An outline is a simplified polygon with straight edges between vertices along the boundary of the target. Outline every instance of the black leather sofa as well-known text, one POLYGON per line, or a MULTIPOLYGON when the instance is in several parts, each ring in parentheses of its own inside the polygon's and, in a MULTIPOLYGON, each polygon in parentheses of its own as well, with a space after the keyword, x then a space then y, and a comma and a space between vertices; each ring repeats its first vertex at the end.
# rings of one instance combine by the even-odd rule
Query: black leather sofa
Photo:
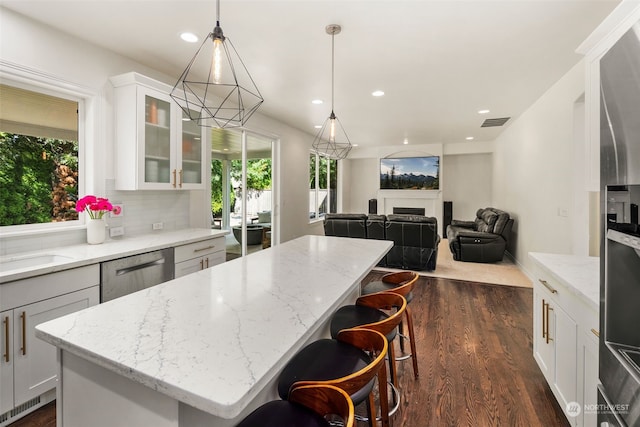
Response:
POLYGON ((502 261, 513 225, 513 220, 507 212, 494 208, 489 207, 478 209, 475 220, 471 221, 454 220, 447 228, 446 233, 449 244, 454 260, 485 263, 502 261))
POLYGON ((437 254, 440 237, 437 232, 437 218, 415 215, 387 215, 341 214, 325 214, 324 227, 325 235, 332 236, 364 238, 393 241, 394 245, 378 265, 396 268, 414 270, 435 270, 437 261, 437 254))

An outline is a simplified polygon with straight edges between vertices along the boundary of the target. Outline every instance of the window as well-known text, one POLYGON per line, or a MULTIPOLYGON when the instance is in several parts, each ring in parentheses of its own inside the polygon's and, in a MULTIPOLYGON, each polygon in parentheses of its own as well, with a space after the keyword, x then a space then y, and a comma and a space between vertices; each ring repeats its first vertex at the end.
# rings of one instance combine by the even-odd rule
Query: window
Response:
POLYGON ((55 94, 42 93, 35 88, 16 87, 3 84, 0 87, 0 226, 10 226, 70 221, 79 219, 75 209, 78 192, 79 148, 78 116, 80 99, 64 98, 55 94))
POLYGON ((336 213, 337 199, 337 160, 326 157, 316 153, 310 153, 310 181, 309 204, 309 216, 311 221, 322 219, 327 212, 332 213, 336 213))

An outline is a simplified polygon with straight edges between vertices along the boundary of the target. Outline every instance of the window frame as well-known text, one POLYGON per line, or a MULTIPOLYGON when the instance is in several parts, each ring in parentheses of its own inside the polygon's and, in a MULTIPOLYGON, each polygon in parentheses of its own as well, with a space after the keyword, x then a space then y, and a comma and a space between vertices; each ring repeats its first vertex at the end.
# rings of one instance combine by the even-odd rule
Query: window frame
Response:
MULTIPOLYGON (((68 100, 78 103, 78 178, 77 183, 79 195, 87 193, 87 182, 92 182, 87 175, 87 129, 95 129, 95 120, 90 113, 94 108, 96 102, 97 94, 89 89, 44 73, 19 67, 3 62, 0 66, 0 79, 3 84, 68 100)), ((84 215, 80 215, 77 220, 43 223, 0 226, 0 237, 6 237, 64 231, 85 228, 85 222, 84 215)))
MULTIPOLYGON (((315 223, 324 220, 325 213, 330 213, 332 208, 330 195, 331 191, 331 162, 336 161, 336 174, 338 169, 337 164, 338 160, 329 157, 311 149, 310 156, 315 156, 315 176, 314 178, 315 188, 311 188, 311 184, 310 182, 309 195, 313 194, 314 217, 309 217, 309 223, 315 223), (321 158, 326 159, 326 176, 327 188, 325 189, 320 188, 320 170, 321 158), (319 212, 319 199, 321 190, 327 191, 327 199, 326 212, 322 214, 319 212)), ((336 194, 337 194, 339 188, 335 188, 336 194)), ((309 171, 309 176, 311 179, 311 171, 309 171)), ((310 207, 312 200, 309 200, 310 207)))

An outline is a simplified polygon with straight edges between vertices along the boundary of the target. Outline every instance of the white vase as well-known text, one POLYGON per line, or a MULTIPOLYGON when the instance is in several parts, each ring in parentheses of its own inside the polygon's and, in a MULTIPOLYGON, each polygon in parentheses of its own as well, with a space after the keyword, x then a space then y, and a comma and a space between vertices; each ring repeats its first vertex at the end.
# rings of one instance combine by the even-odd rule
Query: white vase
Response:
POLYGON ((106 237, 106 224, 104 219, 87 219, 87 244, 100 244, 104 242, 106 237))

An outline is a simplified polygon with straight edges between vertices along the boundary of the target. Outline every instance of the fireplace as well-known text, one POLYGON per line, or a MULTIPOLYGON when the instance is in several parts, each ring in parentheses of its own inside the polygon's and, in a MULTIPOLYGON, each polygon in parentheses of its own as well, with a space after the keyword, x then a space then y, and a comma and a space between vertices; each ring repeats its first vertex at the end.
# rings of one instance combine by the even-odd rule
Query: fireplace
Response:
POLYGON ((424 216, 425 214, 425 208, 405 207, 393 207, 393 214, 402 214, 415 215, 419 215, 424 216))
POLYGON ((401 212, 407 214, 418 215, 422 215, 430 217, 435 217, 438 221, 439 234, 442 235, 442 198, 441 191, 417 190, 378 190, 376 207, 377 213, 385 215, 394 214, 401 212))

